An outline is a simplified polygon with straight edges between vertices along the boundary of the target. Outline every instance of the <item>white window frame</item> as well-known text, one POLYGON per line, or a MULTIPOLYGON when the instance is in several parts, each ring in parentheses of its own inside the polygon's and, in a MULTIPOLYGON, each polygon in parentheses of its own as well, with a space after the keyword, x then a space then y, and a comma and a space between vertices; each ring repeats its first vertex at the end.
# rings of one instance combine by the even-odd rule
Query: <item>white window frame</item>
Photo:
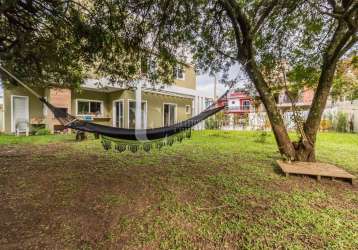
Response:
MULTIPOLYGON (((145 123, 143 127, 145 129, 147 128, 148 120, 148 105, 147 100, 142 100, 142 103, 145 103, 145 115, 146 113, 145 117, 144 122, 145 123)), ((134 102, 135 104, 136 100, 134 99, 128 99, 127 104, 127 128, 129 128, 130 118, 129 120, 130 111, 129 113, 130 107, 130 102, 134 102)))
POLYGON ((188 115, 192 113, 192 110, 191 105, 185 105, 185 113, 188 115), (190 111, 187 111, 188 110, 190 111))
MULTIPOLYGON (((100 117, 104 117, 104 101, 102 100, 86 99, 76 99, 76 116, 85 117, 83 116, 100 117), (97 102, 101 103, 101 114, 99 116, 88 114, 78 114, 78 102, 97 102)), ((89 108, 90 110, 90 106, 89 104, 89 108)))
POLYGON ((125 103, 124 99, 115 99, 117 100, 113 100, 112 105, 112 117, 113 121, 112 123, 114 128, 116 125, 116 113, 114 112, 115 110, 115 103, 117 102, 121 102, 123 105, 123 123, 121 128, 124 128, 125 124, 124 117, 125 119, 125 113, 124 115, 125 111, 124 112, 125 108, 125 103))
POLYGON ((177 64, 174 69, 175 75, 175 80, 185 80, 185 71, 184 66, 180 65, 179 67, 181 67, 183 72, 183 76, 182 77, 178 77, 178 69, 179 71, 178 66, 177 64))
POLYGON ((174 122, 174 124, 177 123, 177 119, 178 105, 175 103, 163 103, 162 108, 162 125, 165 126, 164 121, 164 114, 165 116, 164 110, 165 112, 164 106, 167 105, 174 105, 175 107, 174 122))
POLYGON ((11 131, 12 133, 16 132, 15 125, 13 121, 14 115, 13 103, 14 97, 24 97, 26 100, 26 104, 27 108, 26 109, 26 120, 27 118, 28 122, 30 122, 29 117, 29 96, 13 95, 11 95, 11 131))

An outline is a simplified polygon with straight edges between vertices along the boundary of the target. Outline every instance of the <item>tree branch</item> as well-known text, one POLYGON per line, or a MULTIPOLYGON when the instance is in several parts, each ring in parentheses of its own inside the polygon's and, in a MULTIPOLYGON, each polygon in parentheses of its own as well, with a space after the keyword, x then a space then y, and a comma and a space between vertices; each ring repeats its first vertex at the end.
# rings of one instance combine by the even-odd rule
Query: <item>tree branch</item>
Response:
POLYGON ((349 49, 353 47, 354 44, 358 42, 358 36, 355 35, 351 37, 350 41, 348 41, 346 45, 342 48, 338 56, 339 56, 339 58, 343 56, 349 49))
POLYGON ((259 16, 258 20, 255 25, 251 32, 253 34, 254 34, 260 30, 262 25, 265 20, 270 14, 276 5, 277 3, 277 1, 272 1, 272 2, 267 5, 269 6, 264 6, 265 9, 264 9, 263 13, 259 16))
POLYGON ((241 32, 240 27, 236 19, 236 17, 234 11, 232 7, 228 2, 227 0, 220 0, 220 2, 223 8, 226 11, 229 18, 230 19, 234 30, 236 43, 239 51, 242 47, 241 44, 242 41, 241 36, 241 32))

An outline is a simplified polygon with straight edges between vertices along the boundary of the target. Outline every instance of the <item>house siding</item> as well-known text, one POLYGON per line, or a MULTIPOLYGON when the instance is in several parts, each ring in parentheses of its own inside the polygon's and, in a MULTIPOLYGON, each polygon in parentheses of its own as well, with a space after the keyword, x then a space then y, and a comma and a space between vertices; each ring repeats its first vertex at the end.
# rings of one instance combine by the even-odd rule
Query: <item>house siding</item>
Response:
MULTIPOLYGON (((128 129, 129 100, 135 100, 135 94, 133 90, 120 90, 108 93, 97 90, 87 90, 89 89, 74 90, 51 88, 35 89, 35 91, 46 98, 51 103, 62 108, 67 108, 69 113, 75 116, 77 115, 77 109, 76 100, 80 99, 95 100, 103 101, 103 119, 96 119, 95 117, 93 122, 109 126, 113 126, 113 105, 115 100, 123 100, 124 104, 124 127, 128 129)), ((147 102, 147 128, 153 128, 163 126, 164 103, 169 103, 176 104, 176 121, 182 121, 192 117, 192 109, 193 97, 181 97, 168 94, 148 92, 142 90, 142 100, 147 102), (186 115, 186 106, 190 105, 190 113, 186 115)), ((46 127, 53 131, 55 126, 59 124, 49 109, 44 115, 44 106, 38 99, 25 89, 21 87, 12 87, 8 86, 4 90, 4 132, 11 133, 11 95, 27 96, 29 99, 29 113, 30 123, 35 120, 45 123, 46 127)), ((194 68, 190 66, 185 67, 184 80, 176 79, 174 82, 175 86, 195 90, 196 88, 196 77, 194 68)))
MULTIPOLYGON (((11 96, 15 95, 22 96, 27 96, 29 99, 29 114, 30 120, 35 118, 42 119, 44 118, 43 113, 43 104, 34 96, 28 91, 26 89, 19 87, 9 87, 4 89, 4 113, 5 125, 4 132, 7 133, 11 133, 11 107, 12 109, 11 100, 11 96)), ((44 89, 33 89, 41 95, 44 95, 44 89)))
MULTIPOLYGON (((159 127, 163 126, 163 107, 164 103, 173 103, 177 105, 177 121, 181 121, 191 117, 191 114, 185 114, 185 105, 192 105, 192 99, 165 95, 164 94, 143 92, 142 101, 146 101, 147 105, 147 128, 152 128, 159 127)), ((108 106, 109 108, 109 115, 112 119, 111 126, 113 123, 113 102, 117 100, 122 100, 124 103, 124 127, 128 129, 128 119, 129 105, 129 101, 135 100, 135 96, 134 91, 128 90, 124 90, 122 91, 114 92, 109 94, 110 101, 108 106)))
POLYGON ((185 73, 184 71, 185 76, 183 80, 179 80, 179 79, 174 80, 175 85, 181 87, 192 89, 196 89, 196 75, 195 71, 193 67, 185 67, 185 73))

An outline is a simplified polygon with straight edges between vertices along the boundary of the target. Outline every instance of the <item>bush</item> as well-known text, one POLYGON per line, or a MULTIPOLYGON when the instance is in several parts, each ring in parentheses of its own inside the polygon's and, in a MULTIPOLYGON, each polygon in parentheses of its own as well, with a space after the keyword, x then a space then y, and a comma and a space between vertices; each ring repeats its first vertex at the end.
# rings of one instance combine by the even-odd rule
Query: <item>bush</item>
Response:
POLYGON ((255 142, 261 143, 265 143, 267 138, 268 134, 266 131, 262 131, 257 137, 255 140, 255 142))
POLYGON ((216 119, 212 118, 210 118, 206 120, 205 123, 205 128, 208 129, 212 130, 217 129, 219 129, 219 123, 216 119))
POLYGON ((32 135, 36 135, 37 131, 41 129, 44 129, 45 127, 45 125, 43 124, 31 124, 30 130, 30 134, 32 135))
POLYGON ((336 128, 337 132, 347 132, 348 122, 348 117, 346 113, 340 112, 339 112, 337 116, 337 123, 336 128))
POLYGON ((42 128, 38 129, 35 133, 35 135, 39 136, 40 135, 47 135, 51 134, 50 130, 45 128, 42 128))

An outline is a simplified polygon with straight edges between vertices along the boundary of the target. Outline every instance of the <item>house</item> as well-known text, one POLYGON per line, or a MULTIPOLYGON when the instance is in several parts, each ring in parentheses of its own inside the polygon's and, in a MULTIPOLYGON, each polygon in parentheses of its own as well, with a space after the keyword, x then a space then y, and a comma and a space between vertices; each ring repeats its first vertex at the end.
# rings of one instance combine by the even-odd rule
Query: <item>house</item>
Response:
MULTIPOLYGON (((187 66, 180 70, 175 70, 175 84, 163 86, 155 89, 144 80, 140 81, 135 89, 124 88, 110 84, 106 79, 101 79, 98 86, 98 80, 92 79, 86 80, 79 90, 52 87, 35 89, 39 94, 43 96, 52 104, 65 110, 80 119, 84 119, 96 123, 123 128, 152 128, 170 125, 189 118, 205 109, 207 98, 198 91, 196 87, 196 76, 193 66, 187 66)), ((25 89, 21 87, 7 86, 4 90, 4 131, 7 133, 30 130, 35 127, 45 127, 54 132, 64 130, 64 127, 56 120, 51 112, 34 96, 25 89)), ((196 128, 203 128, 203 124, 199 124, 196 128)))
POLYGON ((242 116, 244 116, 253 111, 254 108, 252 104, 253 100, 248 94, 243 91, 232 91, 234 92, 230 92, 227 98, 227 104, 228 108, 226 111, 227 114, 232 114, 242 116))
MULTIPOLYGON (((326 130, 333 129, 340 113, 345 114, 347 118, 347 131, 354 132, 358 132, 358 100, 348 100, 343 97, 338 100, 335 100, 330 96, 327 101, 325 108, 322 115, 321 126, 321 130, 326 130)), ((291 97, 289 97, 286 91, 281 91, 276 97, 277 105, 284 119, 286 127, 290 130, 295 130, 295 123, 293 118, 292 103, 291 97)), ((293 100, 297 111, 303 120, 307 119, 308 115, 314 96, 314 90, 312 89, 306 88, 301 91, 298 94, 293 100)), ((261 104, 260 108, 257 109, 257 112, 249 114, 249 127, 252 129, 268 129, 270 128, 268 119, 263 105, 261 104)))
POLYGON ((220 104, 223 105, 227 105, 227 109, 225 109, 224 113, 225 117, 224 120, 223 129, 236 129, 240 127, 244 127, 247 122, 246 122, 249 113, 254 112, 255 109, 253 103, 253 98, 244 91, 236 90, 232 90, 234 91, 229 92, 227 98, 222 100, 220 104))
POLYGON ((283 112, 281 113, 287 112, 292 110, 292 102, 293 102, 296 108, 301 111, 309 109, 313 100, 314 94, 314 90, 310 88, 305 88, 296 95, 298 96, 289 96, 285 90, 283 90, 277 95, 276 100, 278 108, 283 112))

